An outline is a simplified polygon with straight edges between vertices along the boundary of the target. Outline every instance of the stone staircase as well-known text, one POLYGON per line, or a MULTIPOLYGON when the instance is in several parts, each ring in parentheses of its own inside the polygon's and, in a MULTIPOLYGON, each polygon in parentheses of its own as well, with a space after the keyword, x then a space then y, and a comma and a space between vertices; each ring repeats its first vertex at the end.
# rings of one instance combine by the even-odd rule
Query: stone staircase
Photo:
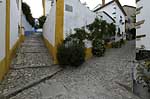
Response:
POLYGON ((25 41, 21 45, 19 49, 17 51, 16 56, 13 60, 12 64, 11 64, 9 73, 7 75, 3 81, 3 82, 0 83, 0 98, 2 95, 8 98, 34 85, 35 84, 39 83, 43 80, 49 77, 50 77, 62 69, 58 66, 53 64, 52 58, 50 56, 48 50, 44 44, 43 40, 42 39, 42 35, 38 33, 34 33, 27 37, 26 37, 25 41))

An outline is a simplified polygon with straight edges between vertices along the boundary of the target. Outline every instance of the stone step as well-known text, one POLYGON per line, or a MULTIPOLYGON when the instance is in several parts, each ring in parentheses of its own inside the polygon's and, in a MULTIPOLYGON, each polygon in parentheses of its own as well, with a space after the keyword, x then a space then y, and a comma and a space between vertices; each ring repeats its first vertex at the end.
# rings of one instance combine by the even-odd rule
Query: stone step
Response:
POLYGON ((31 35, 27 38, 31 38, 29 37, 34 38, 41 38, 41 35, 31 35))
POLYGON ((36 37, 38 38, 28 37, 24 40, 27 41, 33 40, 38 41, 42 41, 42 38, 36 37))
POLYGON ((45 44, 41 42, 42 43, 22 43, 21 46, 45 46, 45 44))
POLYGON ((42 43, 22 43, 21 46, 24 47, 44 47, 46 46, 42 43))
POLYGON ((53 75, 59 71, 60 71, 60 67, 56 65, 52 65, 54 66, 50 66, 49 68, 38 68, 22 69, 14 70, 10 70, 6 77, 6 78, 0 85, 0 90, 2 95, 7 96, 13 95, 13 93, 14 93, 18 94, 15 92, 19 91, 17 92, 21 91, 25 90, 25 89, 35 85, 38 83, 40 83, 40 81, 47 77, 49 77, 53 75))
POLYGON ((31 47, 23 47, 18 50, 17 49, 17 53, 44 53, 48 52, 48 50, 44 45, 43 47, 37 46, 33 46, 31 47))
POLYGON ((39 40, 25 40, 24 43, 43 43, 43 40, 37 41, 39 40))
POLYGON ((12 65, 28 66, 48 66, 53 64, 52 58, 49 56, 49 53, 18 53, 16 57, 12 63, 12 65))

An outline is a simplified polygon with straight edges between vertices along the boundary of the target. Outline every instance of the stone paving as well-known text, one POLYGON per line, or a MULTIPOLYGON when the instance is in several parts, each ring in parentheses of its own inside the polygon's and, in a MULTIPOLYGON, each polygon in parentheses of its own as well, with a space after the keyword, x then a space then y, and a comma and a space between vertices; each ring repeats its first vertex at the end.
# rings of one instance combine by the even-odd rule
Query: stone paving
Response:
POLYGON ((44 44, 41 34, 35 33, 26 38, 23 44, 21 44, 21 46, 17 51, 16 57, 14 58, 12 63, 10 67, 11 68, 9 72, 5 78, 4 81, 0 83, 0 95, 5 95, 11 93, 11 92, 17 90, 15 89, 21 88, 30 83, 33 81, 39 80, 40 79, 44 76, 52 73, 55 71, 59 70, 60 68, 59 66, 53 65, 53 62, 49 54, 48 50, 44 44))
POLYGON ((128 41, 127 44, 118 49, 108 49, 104 57, 98 58, 94 57, 85 62, 81 67, 77 68, 69 67, 58 73, 50 79, 47 80, 35 86, 20 93, 13 97, 10 98, 13 99, 140 99, 140 98, 134 95, 131 90, 132 90, 132 68, 135 64, 131 61, 134 61, 135 57, 135 41, 128 41))

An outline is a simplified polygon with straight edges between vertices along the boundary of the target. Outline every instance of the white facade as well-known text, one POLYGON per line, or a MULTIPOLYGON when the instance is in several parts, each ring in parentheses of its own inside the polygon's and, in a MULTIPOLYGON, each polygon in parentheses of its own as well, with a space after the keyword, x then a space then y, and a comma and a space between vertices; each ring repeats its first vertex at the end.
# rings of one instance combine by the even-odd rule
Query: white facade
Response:
POLYGON ((19 8, 17 3, 16 0, 10 0, 10 50, 19 38, 19 33, 18 28, 19 30, 19 8))
POLYGON ((133 17, 135 16, 136 8, 136 7, 125 5, 124 7, 123 5, 124 11, 125 11, 127 15, 126 20, 127 20, 126 25, 126 30, 130 29, 128 30, 135 28, 135 21, 133 17))
POLYGON ((45 2, 44 6, 45 4, 45 14, 47 17, 50 13, 51 7, 55 4, 53 3, 57 1, 55 0, 45 0, 44 4, 45 2))
POLYGON ((54 46, 55 44, 55 28, 56 20, 55 22, 56 16, 56 1, 54 0, 54 3, 50 10, 48 16, 47 14, 47 18, 43 27, 43 34, 44 36, 49 42, 50 43, 54 46))
POLYGON ((137 23, 142 23, 140 24, 135 28, 137 28, 136 30, 136 34, 137 32, 136 36, 141 36, 141 37, 136 39, 136 48, 139 49, 144 47, 144 50, 150 50, 150 32, 149 34, 150 30, 150 16, 149 11, 148 9, 150 8, 149 3, 150 5, 150 1, 148 0, 141 0, 137 2, 137 9, 140 9, 136 12, 138 13, 136 17, 137 23))
POLYGON ((115 23, 115 20, 109 15, 107 15, 109 14, 104 11, 100 11, 102 12, 97 12, 97 17, 98 15, 100 19, 103 20, 104 20, 108 23, 115 23))
POLYGON ((0 0, 1 1, 0 4, 0 61, 5 58, 5 36, 6 30, 5 32, 6 28, 6 0, 0 0))
POLYGON ((95 19, 96 18, 96 14, 90 10, 85 5, 81 4, 82 3, 78 0, 65 0, 64 13, 64 38, 66 38, 72 30, 72 34, 73 33, 75 28, 80 28, 87 25, 92 23, 95 19), (72 7, 72 11, 67 11, 67 8, 65 7, 70 7, 70 10, 72 7))
MULTIPOLYGON (((110 1, 109 4, 105 4, 107 5, 97 10, 94 11, 98 13, 104 11, 109 14, 112 18, 114 18, 117 31, 119 27, 120 28, 120 32, 122 35, 121 39, 123 36, 123 39, 126 39, 125 26, 125 20, 126 16, 125 15, 122 11, 120 7, 118 5, 115 0, 113 2, 112 0, 110 4, 110 1)), ((116 33, 116 41, 117 41, 121 38, 117 36, 118 35, 116 33)))
MULTIPOLYGON (((96 14, 96 13, 92 11, 80 2, 80 0, 64 0, 64 27, 63 32, 64 32, 63 34, 64 38, 63 36, 64 40, 69 34, 70 36, 70 33, 74 33, 74 29, 76 28, 80 28, 87 25, 92 24, 90 23, 94 22, 95 18, 97 17, 102 18, 99 16, 103 16, 102 20, 106 20, 106 22, 110 23, 114 23, 114 20, 112 18, 102 11, 100 13, 96 14)), ((56 26, 55 28, 56 20, 56 1, 54 0, 54 3, 53 3, 49 12, 49 14, 47 14, 47 18, 43 28, 43 34, 46 39, 54 46, 55 44, 55 32, 56 26)))
POLYGON ((24 29, 24 31, 32 31, 32 27, 26 19, 26 17, 23 13, 22 16, 22 26, 24 29))

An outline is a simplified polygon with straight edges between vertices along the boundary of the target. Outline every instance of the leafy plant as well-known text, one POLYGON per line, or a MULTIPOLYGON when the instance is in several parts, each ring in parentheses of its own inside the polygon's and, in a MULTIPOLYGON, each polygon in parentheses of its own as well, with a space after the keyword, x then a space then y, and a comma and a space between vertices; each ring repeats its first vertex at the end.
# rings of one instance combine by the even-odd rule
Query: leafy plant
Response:
POLYGON ((113 48, 121 48, 121 44, 122 46, 121 41, 116 41, 118 42, 113 42, 112 45, 113 48))
POLYGON ((111 24, 107 24, 108 28, 107 26, 107 34, 106 35, 110 36, 108 37, 115 36, 116 32, 116 27, 112 22, 111 24))
POLYGON ((150 75, 148 74, 150 71, 149 72, 150 66, 149 67, 150 62, 148 61, 143 62, 145 63, 139 63, 137 67, 136 68, 137 71, 136 76, 137 74, 136 80, 138 83, 143 85, 143 87, 147 87, 148 88, 148 92, 150 92, 150 75))
POLYGON ((145 67, 147 70, 147 72, 150 72, 150 61, 145 61, 145 67))
MULTIPOLYGON (((105 43, 103 39, 106 37, 110 37, 115 35, 116 31, 116 28, 114 24, 112 23, 110 24, 103 20, 101 20, 97 18, 96 18, 94 22, 86 26, 86 27, 90 32, 89 34, 85 29, 85 27, 79 28, 74 29, 75 33, 68 36, 64 41, 65 44, 70 45, 71 42, 71 45, 73 41, 74 43, 74 41, 79 43, 83 45, 84 46, 83 40, 84 41, 86 39, 91 40, 92 42, 92 51, 93 55, 97 56, 99 57, 104 55, 105 51, 104 43, 105 43)), ((68 63, 65 60, 63 62, 68 63)), ((71 46, 69 47, 73 47, 75 46, 71 46)), ((69 48, 67 52, 70 50, 69 48)), ((120 44, 119 42, 118 46, 120 44)), ((72 59, 75 60, 75 58, 72 59)), ((66 55, 68 55, 67 53, 66 55)), ((65 63, 61 63, 63 64, 65 63)), ((108 40, 109 42, 109 39, 108 40)))
POLYGON ((120 41, 121 45, 124 45, 125 44, 125 40, 121 39, 120 41))
POLYGON ((42 16, 38 19, 39 23, 39 27, 38 25, 39 28, 43 28, 43 26, 46 20, 46 16, 42 16))
POLYGON ((84 42, 82 41, 86 39, 90 39, 89 36, 90 38, 90 34, 86 32, 84 28, 77 28, 73 30, 75 31, 75 33, 68 36, 65 40, 65 41, 69 41, 73 39, 77 39, 81 42, 84 42))
POLYGON ((92 46, 92 51, 93 55, 99 57, 103 56, 105 52, 104 41, 99 39, 94 39, 96 40, 93 40, 92 44, 93 48, 92 46))
POLYGON ((64 67, 67 65, 71 66, 75 66, 76 67, 82 65, 85 60, 85 48, 83 43, 81 43, 77 40, 73 40, 71 41, 65 42, 59 46, 58 45, 57 54, 57 58, 60 65, 64 67))
POLYGON ((115 35, 116 31, 116 26, 112 23, 110 24, 105 21, 106 20, 101 20, 97 18, 96 18, 94 22, 88 25, 87 24, 87 29, 91 32, 92 36, 92 39, 99 38, 101 39, 110 38, 110 37, 115 35))
POLYGON ((102 39, 104 35, 106 32, 106 23, 107 25, 106 21, 101 20, 100 21, 97 17, 94 22, 88 25, 87 24, 87 29, 91 32, 92 36, 91 34, 92 39, 98 38, 102 39))

